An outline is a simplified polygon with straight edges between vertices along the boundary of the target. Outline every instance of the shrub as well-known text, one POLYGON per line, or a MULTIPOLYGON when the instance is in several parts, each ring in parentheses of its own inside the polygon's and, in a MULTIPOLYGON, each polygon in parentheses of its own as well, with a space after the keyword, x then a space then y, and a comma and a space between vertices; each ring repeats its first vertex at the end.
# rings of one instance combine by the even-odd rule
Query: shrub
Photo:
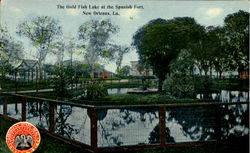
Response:
POLYGON ((175 72, 169 77, 165 80, 163 84, 164 90, 166 93, 170 93, 173 96, 181 98, 189 97, 193 97, 194 95, 194 89, 193 78, 191 76, 187 75, 184 73, 179 72, 175 72))
POLYGON ((92 83, 88 84, 88 85, 86 89, 87 89, 86 99, 91 100, 103 97, 108 95, 108 93, 107 89, 103 84, 99 83, 92 83))

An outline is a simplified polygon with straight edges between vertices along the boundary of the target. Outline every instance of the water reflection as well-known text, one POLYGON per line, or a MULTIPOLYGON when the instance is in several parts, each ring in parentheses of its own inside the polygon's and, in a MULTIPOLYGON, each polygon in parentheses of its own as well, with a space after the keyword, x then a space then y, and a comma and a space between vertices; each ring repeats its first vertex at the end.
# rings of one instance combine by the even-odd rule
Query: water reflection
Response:
POLYGON ((229 139, 241 136, 245 136, 249 135, 249 105, 245 104, 240 104, 242 105, 224 105, 221 107, 221 111, 222 117, 221 116, 222 125, 222 129, 221 127, 222 133, 222 139, 229 139))
POLYGON ((108 89, 108 94, 111 95, 115 95, 126 94, 128 90, 133 89, 135 88, 110 88, 112 89, 108 89))
POLYGON ((3 115, 3 104, 0 104, 0 114, 3 115))
POLYGON ((68 138, 82 142, 90 145, 90 119, 88 115, 87 114, 87 109, 79 107, 76 107, 68 105, 56 105, 55 112, 56 116, 55 129, 55 133, 59 134, 68 138))
POLYGON ((225 102, 245 102, 249 101, 249 92, 233 91, 222 90, 220 93, 204 94, 197 94, 196 98, 201 99, 207 100, 211 100, 225 102))
POLYGON ((15 103, 13 104, 8 104, 7 107, 7 116, 18 120, 21 120, 22 116, 21 115, 22 111, 21 113, 22 109, 22 104, 20 103, 15 103))
POLYGON ((203 107, 201 106, 193 106, 191 107, 176 107, 166 108, 166 139, 167 143, 178 142, 184 142, 205 141, 215 140, 216 116, 216 112, 214 107, 210 106, 203 107))
POLYGON ((3 112, 3 96, 0 96, 0 113, 2 116, 3 112))
MULTIPOLYGON (((114 146, 135 145, 151 144, 153 143, 150 139, 150 135, 154 129, 159 123, 159 117, 157 109, 148 109, 145 108, 141 109, 112 109, 98 110, 98 147, 110 146, 114 146)), ((159 136, 157 140, 159 143, 159 136)))
POLYGON ((31 102, 27 102, 26 107, 26 120, 36 126, 45 129, 49 130, 49 120, 50 122, 49 115, 49 102, 43 101, 33 101, 31 102))

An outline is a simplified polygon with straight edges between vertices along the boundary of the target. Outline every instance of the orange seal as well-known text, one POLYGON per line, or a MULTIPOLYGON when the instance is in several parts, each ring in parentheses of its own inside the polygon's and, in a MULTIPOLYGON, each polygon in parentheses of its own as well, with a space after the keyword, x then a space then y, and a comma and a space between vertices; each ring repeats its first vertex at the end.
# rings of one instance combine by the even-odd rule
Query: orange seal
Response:
POLYGON ((6 142, 11 151, 15 153, 31 153, 35 151, 39 145, 41 139, 40 134, 38 130, 35 126, 30 123, 26 122, 19 122, 11 126, 6 135, 6 142))

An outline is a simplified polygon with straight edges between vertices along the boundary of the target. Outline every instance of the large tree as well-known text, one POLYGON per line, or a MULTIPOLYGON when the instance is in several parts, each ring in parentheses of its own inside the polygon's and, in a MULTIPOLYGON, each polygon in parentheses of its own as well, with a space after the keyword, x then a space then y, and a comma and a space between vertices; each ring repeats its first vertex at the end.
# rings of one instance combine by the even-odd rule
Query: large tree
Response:
POLYGON ((227 44, 225 36, 225 28, 220 26, 216 27, 211 26, 209 27, 208 28, 208 34, 210 39, 211 45, 209 48, 211 53, 211 61, 217 73, 219 73, 219 77, 221 78, 223 72, 225 72, 229 70, 229 66, 230 62, 229 56, 227 52, 227 44))
POLYGON ((93 75, 95 64, 96 62, 102 59, 109 59, 113 58, 113 55, 115 50, 109 48, 113 48, 110 42, 111 40, 111 36, 117 33, 119 29, 118 26, 112 24, 110 20, 91 20, 84 23, 80 26, 78 31, 79 35, 79 39, 80 41, 81 39, 84 44, 85 51, 84 55, 87 62, 91 67, 92 71, 92 77, 95 75, 93 75))
POLYGON ((37 58, 39 63, 40 75, 40 80, 44 79, 43 78, 42 70, 44 59, 45 61, 46 57, 53 47, 54 40, 57 40, 62 34, 61 26, 58 25, 58 21, 52 18, 53 17, 43 16, 39 16, 25 21, 18 25, 18 29, 17 33, 21 36, 25 36, 31 40, 33 46, 37 49, 37 58))
POLYGON ((201 37, 200 38, 197 42, 189 44, 189 48, 191 53, 191 57, 193 58, 195 66, 198 68, 200 75, 202 75, 202 71, 204 71, 206 76, 207 76, 209 70, 209 68, 211 73, 213 64, 212 61, 214 57, 214 52, 217 51, 217 46, 215 45, 216 41, 214 38, 213 34, 210 32, 212 27, 207 27, 205 30, 205 27, 202 31, 201 37))
POLYGON ((231 61, 231 68, 240 70, 245 68, 249 66, 249 13, 241 10, 237 12, 232 14, 227 15, 227 16, 224 21, 225 23, 226 37, 228 42, 227 47, 228 55, 230 55, 232 60, 231 61))
POLYGON ((182 49, 186 48, 189 43, 196 42, 200 38, 200 34, 203 28, 203 27, 197 24, 193 18, 185 17, 180 18, 175 18, 170 20, 158 19, 152 20, 138 30, 133 37, 133 41, 132 45, 136 47, 141 62, 145 62, 149 64, 152 68, 154 72, 157 76, 159 80, 159 84, 158 89, 160 92, 162 89, 162 84, 166 77, 166 76, 170 71, 169 65, 172 60, 176 58, 179 53, 182 49))

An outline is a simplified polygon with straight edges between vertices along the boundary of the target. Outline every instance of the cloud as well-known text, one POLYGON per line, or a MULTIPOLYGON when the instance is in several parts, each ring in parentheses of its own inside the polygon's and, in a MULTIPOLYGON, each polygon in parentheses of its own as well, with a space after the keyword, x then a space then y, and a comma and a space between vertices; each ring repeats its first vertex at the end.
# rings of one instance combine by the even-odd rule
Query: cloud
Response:
POLYGON ((205 14, 207 19, 211 19, 216 17, 222 14, 223 13, 223 9, 221 8, 210 8, 206 10, 205 14))
POLYGON ((67 9, 67 14, 71 16, 76 16, 80 15, 80 11, 76 9, 67 9))
POLYGON ((21 9, 20 9, 16 7, 13 7, 13 6, 9 8, 10 11, 14 13, 21 13, 22 12, 21 9))
POLYGON ((121 16, 122 17, 126 19, 138 19, 139 17, 139 13, 138 9, 127 9, 123 10, 120 12, 121 16))

